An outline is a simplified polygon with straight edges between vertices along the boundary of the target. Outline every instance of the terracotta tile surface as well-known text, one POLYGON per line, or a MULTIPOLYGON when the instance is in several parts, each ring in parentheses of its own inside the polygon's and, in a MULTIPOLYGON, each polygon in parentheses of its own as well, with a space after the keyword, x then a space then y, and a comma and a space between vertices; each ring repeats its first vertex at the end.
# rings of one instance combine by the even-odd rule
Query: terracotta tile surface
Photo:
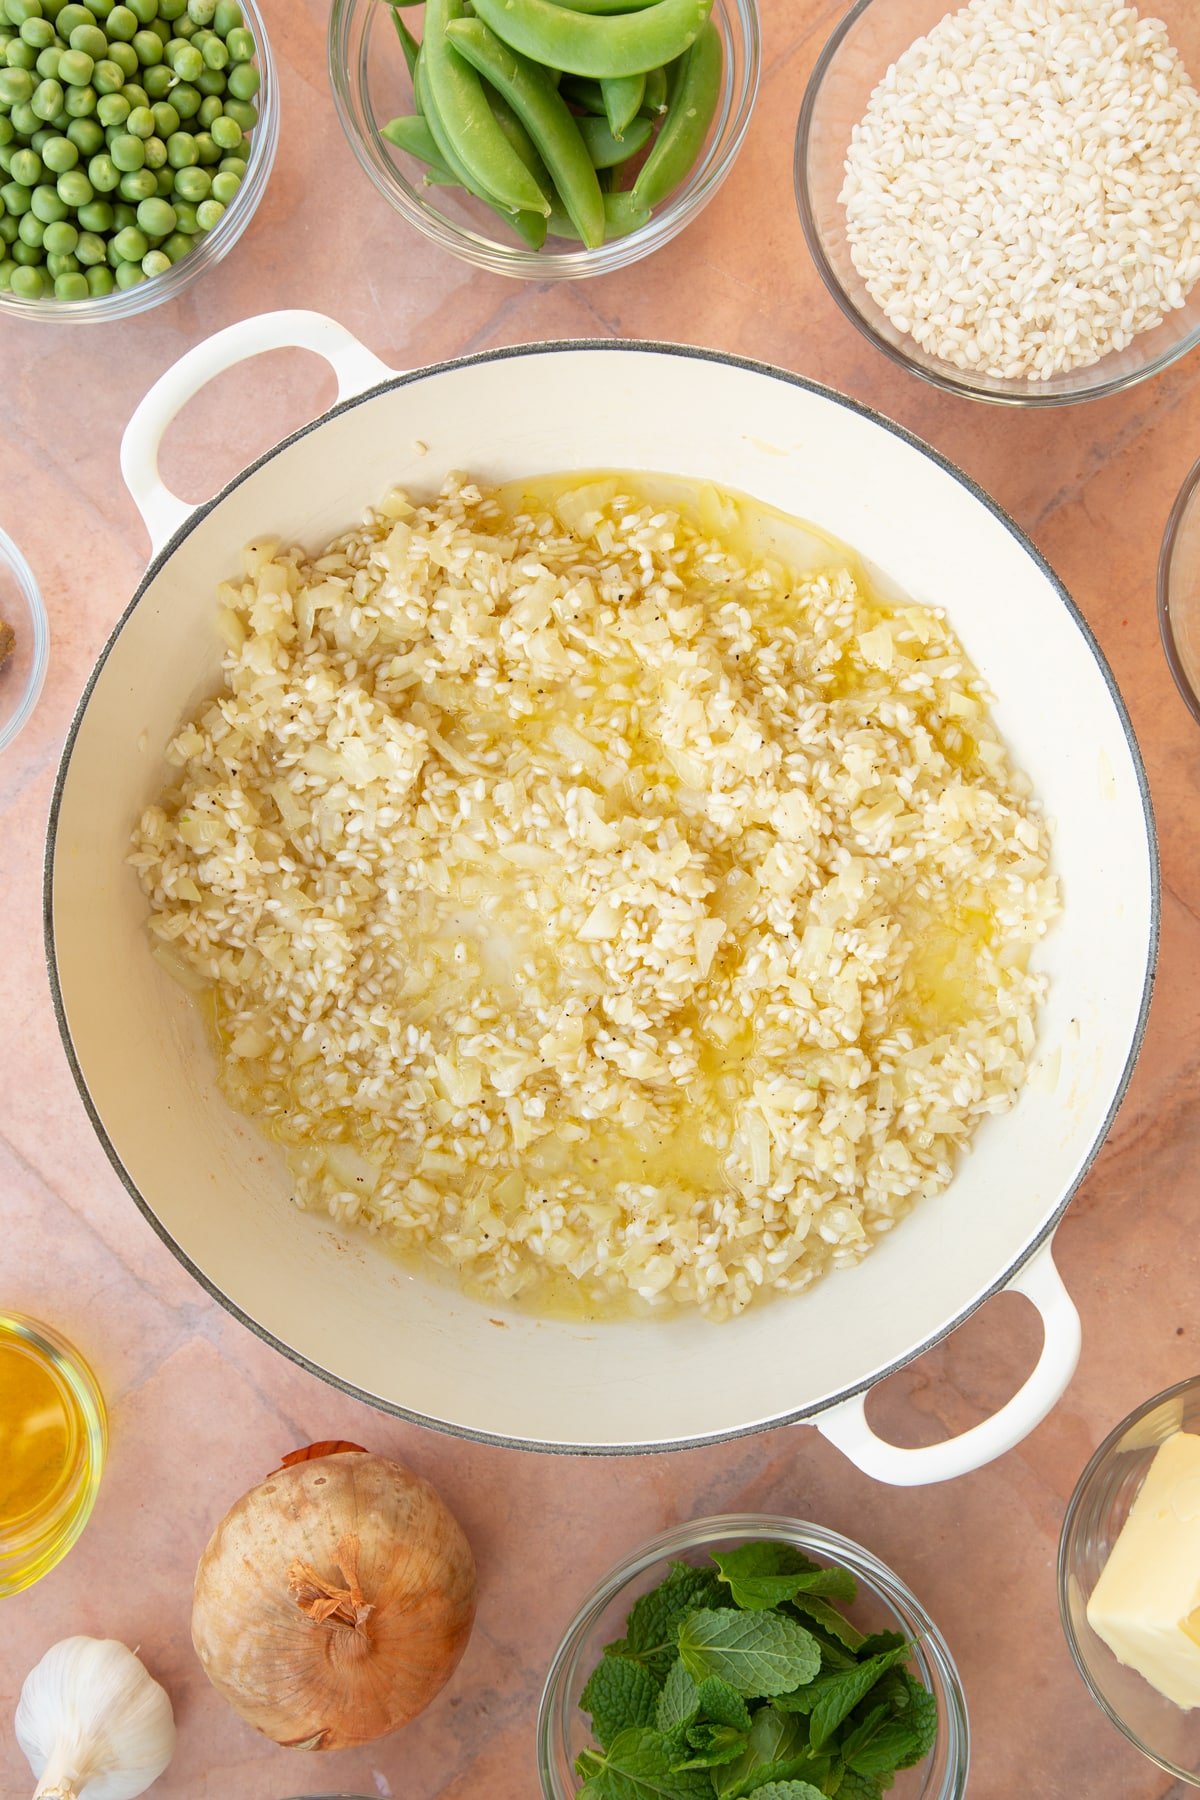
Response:
MULTIPOLYGON (((966 1682, 975 1734, 972 1800, 1165 1800, 1177 1791, 1106 1726, 1076 1677, 1058 1629, 1053 1562, 1064 1501, 1099 1435, 1148 1393, 1196 1370, 1200 1334, 1197 1175, 1200 1170, 1200 737, 1175 695, 1157 642, 1152 593, 1159 539, 1174 494, 1200 446, 1200 371, 1195 360, 1115 401, 1031 416, 988 410, 935 393, 881 359, 838 314, 807 260, 791 197, 791 136, 805 76, 839 7, 830 0, 765 0, 765 85, 742 159, 721 194, 688 233, 649 262, 591 284, 540 288, 473 273, 409 232, 362 179, 334 119, 323 68, 326 7, 317 0, 267 0, 285 106, 277 171, 257 219, 232 256, 193 293, 140 319, 102 329, 0 326, 0 519, 21 541, 48 599, 55 643, 50 676, 37 717, 0 768, 0 1300, 56 1321, 91 1352, 112 1405, 114 1451, 92 1525, 68 1560, 33 1590, 0 1604, 0 1800, 18 1800, 32 1788, 10 1727, 16 1692, 30 1664, 58 1637, 80 1629, 137 1643, 174 1695, 182 1734, 176 1762, 154 1791, 166 1800, 273 1800, 321 1787, 414 1800, 535 1800, 532 1724, 543 1671, 580 1593, 632 1544, 669 1523, 727 1507, 756 1507, 808 1516, 859 1538, 900 1570, 945 1629, 966 1682), (1161 976, 1142 1061, 1110 1141, 1058 1235, 1060 1264, 1085 1318, 1082 1368, 1059 1409, 1025 1444, 990 1469, 948 1488, 891 1493, 860 1476, 810 1429, 786 1430, 715 1449, 624 1462, 557 1459, 477 1447, 397 1424, 343 1398, 270 1351, 205 1298, 136 1214, 91 1135, 61 1055, 47 995, 40 940, 40 844, 55 764, 75 700, 96 652, 142 571, 146 539, 117 471, 121 425, 152 380, 198 337, 256 310, 299 305, 330 311, 396 367, 502 343, 578 335, 678 337, 765 358, 848 390, 930 439, 990 489, 1047 552, 1098 633, 1134 713, 1157 802, 1166 885, 1161 976), (475 1543, 482 1579, 479 1627, 456 1680, 423 1719, 373 1750, 319 1760, 276 1750, 241 1726, 205 1685, 186 1628, 193 1567, 210 1529, 227 1504, 296 1441, 351 1437, 410 1459, 440 1487, 475 1543)), ((1025 1302, 1002 1298, 877 1396, 873 1416, 902 1442, 930 1442, 998 1406, 1033 1364, 1037 1332, 1025 1302)), ((170 434, 163 467, 179 490, 197 499, 333 396, 327 373, 310 357, 271 355, 212 386, 170 434)))

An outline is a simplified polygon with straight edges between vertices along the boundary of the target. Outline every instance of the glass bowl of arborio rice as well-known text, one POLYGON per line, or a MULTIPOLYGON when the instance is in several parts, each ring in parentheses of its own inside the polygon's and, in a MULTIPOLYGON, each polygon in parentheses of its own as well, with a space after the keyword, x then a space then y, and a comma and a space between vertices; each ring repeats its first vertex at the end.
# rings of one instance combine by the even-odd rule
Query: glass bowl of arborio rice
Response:
POLYGON ((970 397, 1015 405, 1055 405, 1115 393, 1168 367, 1200 342, 1200 14, 1193 0, 1165 0, 1138 8, 1103 0, 974 0, 954 11, 941 0, 858 0, 835 30, 810 79, 801 110, 795 152, 795 186, 803 228, 819 271, 843 311, 883 353, 941 387, 970 397))

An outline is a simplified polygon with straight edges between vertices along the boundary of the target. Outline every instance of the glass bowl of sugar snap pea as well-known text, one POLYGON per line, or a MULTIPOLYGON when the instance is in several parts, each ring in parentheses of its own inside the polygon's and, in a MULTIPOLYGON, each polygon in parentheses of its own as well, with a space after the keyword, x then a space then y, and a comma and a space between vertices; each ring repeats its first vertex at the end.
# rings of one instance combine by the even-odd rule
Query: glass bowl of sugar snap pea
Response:
POLYGON ((383 0, 332 0, 327 56, 335 104, 354 155, 379 192, 411 225, 464 260, 493 272, 541 280, 578 278, 622 268, 671 240, 701 211, 727 176, 743 141, 759 85, 760 42, 756 0, 656 0, 636 11, 620 11, 616 0, 593 0, 586 12, 544 0, 481 0, 468 11, 461 0, 390 6, 383 0))
POLYGON ((1113 394, 1161 372, 1200 343, 1200 12, 1192 0, 1149 0, 1115 7, 1110 0, 972 0, 952 11, 943 0, 857 0, 835 29, 813 72, 803 101, 795 146, 795 194, 809 249, 836 303, 880 351, 935 385, 973 399, 1020 406, 1059 405, 1113 394))

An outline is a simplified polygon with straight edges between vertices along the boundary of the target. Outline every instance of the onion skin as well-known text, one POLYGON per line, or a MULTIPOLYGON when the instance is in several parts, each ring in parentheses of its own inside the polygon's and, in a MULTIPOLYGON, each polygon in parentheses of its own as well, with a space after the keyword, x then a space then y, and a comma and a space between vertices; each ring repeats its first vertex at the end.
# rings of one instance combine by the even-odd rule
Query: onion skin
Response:
POLYGON ((333 1750, 363 1745, 398 1729, 424 1709, 448 1680, 467 1646, 475 1613, 475 1566, 465 1535, 430 1484, 402 1465, 368 1453, 341 1453, 288 1466, 238 1500, 213 1534, 197 1569, 192 1619, 193 1644, 211 1684, 245 1721, 276 1743, 297 1748, 333 1750), (309 1615, 325 1611, 308 1578, 317 1577, 327 1593, 345 1593, 345 1601, 322 1620, 309 1615))

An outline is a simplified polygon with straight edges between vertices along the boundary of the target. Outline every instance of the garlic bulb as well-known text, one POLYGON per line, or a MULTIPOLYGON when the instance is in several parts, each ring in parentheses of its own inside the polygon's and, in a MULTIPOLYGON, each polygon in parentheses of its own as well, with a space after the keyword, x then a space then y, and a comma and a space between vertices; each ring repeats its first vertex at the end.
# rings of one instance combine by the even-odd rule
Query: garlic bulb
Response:
POLYGON ((431 1486, 401 1464, 337 1443, 288 1457, 286 1466, 240 1500, 218 1526, 196 1571, 192 1639, 209 1680, 243 1719, 279 1744, 304 1749, 337 1749, 363 1744, 400 1727, 424 1708, 449 1678, 467 1645, 475 1610, 475 1568, 465 1535, 431 1486))
POLYGON ((25 1680, 14 1721, 17 1739, 39 1781, 34 1800, 137 1800, 168 1766, 175 1747, 175 1727, 170 1699, 130 1649, 118 1641, 78 1636, 60 1641, 47 1652, 25 1680))

